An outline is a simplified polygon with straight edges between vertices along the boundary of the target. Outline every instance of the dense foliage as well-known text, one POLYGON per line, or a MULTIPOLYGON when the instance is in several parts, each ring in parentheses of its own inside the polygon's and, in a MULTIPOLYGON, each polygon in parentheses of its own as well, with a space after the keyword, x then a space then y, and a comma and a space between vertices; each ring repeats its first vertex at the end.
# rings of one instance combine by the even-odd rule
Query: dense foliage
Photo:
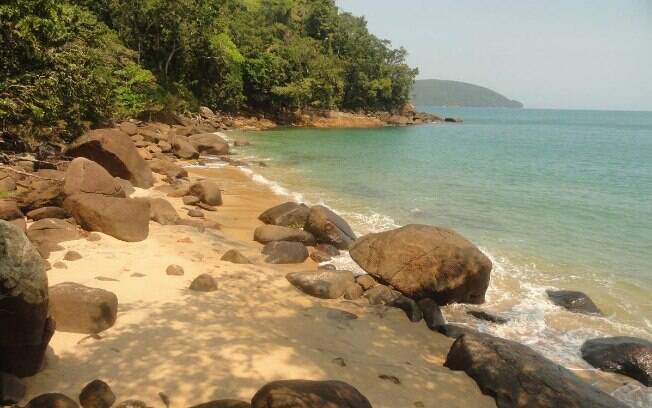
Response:
POLYGON ((368 32, 365 20, 339 11, 331 0, 7 0, 0 5, 0 117, 3 126, 60 128, 63 133, 73 134, 88 123, 96 124, 111 118, 133 116, 143 112, 187 109, 201 104, 219 110, 255 110, 275 113, 300 109, 335 109, 375 111, 399 110, 407 100, 416 72, 405 64, 405 49, 397 50, 368 32))

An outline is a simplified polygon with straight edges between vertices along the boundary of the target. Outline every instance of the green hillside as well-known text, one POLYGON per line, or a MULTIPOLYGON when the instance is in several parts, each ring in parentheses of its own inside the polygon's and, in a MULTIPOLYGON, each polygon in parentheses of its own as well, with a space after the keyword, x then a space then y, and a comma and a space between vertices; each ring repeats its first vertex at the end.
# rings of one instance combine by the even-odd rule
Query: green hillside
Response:
POLYGON ((490 89, 483 87, 467 83, 447 80, 428 79, 426 80, 416 80, 411 93, 411 102, 418 105, 437 106, 487 107, 523 108, 523 104, 515 100, 511 100, 504 96, 490 89))

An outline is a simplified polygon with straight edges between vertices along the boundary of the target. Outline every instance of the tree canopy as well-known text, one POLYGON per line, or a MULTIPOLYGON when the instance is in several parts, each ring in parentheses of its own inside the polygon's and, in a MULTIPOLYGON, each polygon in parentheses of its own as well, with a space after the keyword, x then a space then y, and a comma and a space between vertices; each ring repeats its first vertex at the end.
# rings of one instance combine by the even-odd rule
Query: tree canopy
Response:
POLYGON ((407 102, 416 71, 405 64, 406 50, 392 48, 389 43, 369 33, 365 19, 341 12, 331 0, 7 0, 0 7, 0 119, 2 126, 37 127, 60 130, 64 135, 72 135, 88 124, 98 124, 109 119, 133 116, 146 112, 190 109, 200 104, 219 110, 233 111, 244 110, 275 113, 300 109, 336 109, 358 111, 397 111, 407 102))

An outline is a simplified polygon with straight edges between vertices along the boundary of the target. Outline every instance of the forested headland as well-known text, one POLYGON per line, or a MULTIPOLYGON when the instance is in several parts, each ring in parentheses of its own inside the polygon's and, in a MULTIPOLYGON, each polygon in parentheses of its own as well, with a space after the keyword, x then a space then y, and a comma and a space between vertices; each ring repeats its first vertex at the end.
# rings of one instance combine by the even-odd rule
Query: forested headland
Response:
POLYGON ((391 44, 369 33, 365 19, 339 11, 332 0, 9 0, 0 5, 0 125, 3 133, 33 138, 52 137, 69 140, 86 129, 109 121, 155 113, 192 111, 203 105, 216 110, 231 112, 239 111, 275 114, 300 110, 397 111, 406 104, 417 71, 406 64, 406 49, 393 49, 391 44))

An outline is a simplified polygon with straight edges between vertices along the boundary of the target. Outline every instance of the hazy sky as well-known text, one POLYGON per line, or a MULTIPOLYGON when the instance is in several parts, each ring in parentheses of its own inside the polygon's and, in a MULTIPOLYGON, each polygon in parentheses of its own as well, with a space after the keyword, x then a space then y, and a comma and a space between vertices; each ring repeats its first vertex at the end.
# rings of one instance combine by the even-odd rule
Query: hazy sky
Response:
POLYGON ((652 0, 336 0, 341 8, 354 14, 366 16, 371 31, 381 37, 392 41, 394 46, 403 46, 409 50, 409 63, 420 70, 419 78, 431 78, 461 80, 489 87, 510 98, 519 100, 529 107, 593 109, 652 110, 652 0))

